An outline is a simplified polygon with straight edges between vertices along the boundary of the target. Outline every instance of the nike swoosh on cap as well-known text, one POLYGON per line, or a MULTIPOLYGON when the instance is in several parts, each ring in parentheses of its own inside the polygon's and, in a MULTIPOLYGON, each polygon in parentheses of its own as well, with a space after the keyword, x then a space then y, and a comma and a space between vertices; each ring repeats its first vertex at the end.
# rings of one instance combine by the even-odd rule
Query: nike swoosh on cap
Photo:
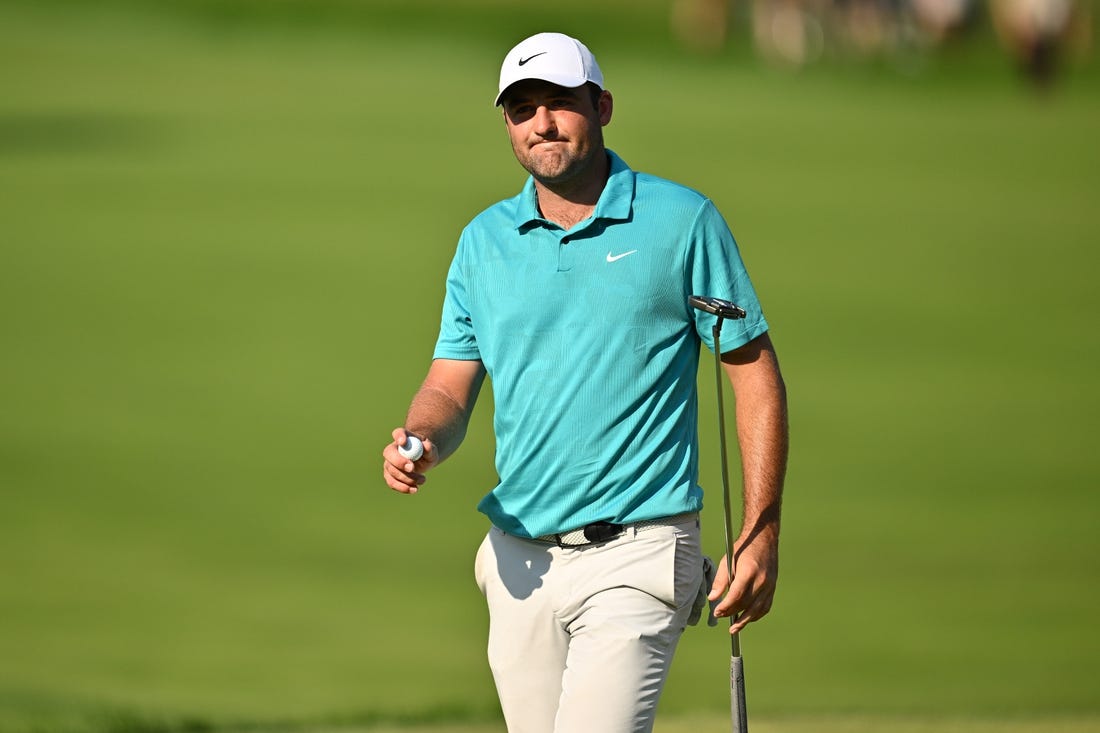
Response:
POLYGON ((611 263, 617 261, 623 258, 633 254, 639 251, 636 249, 616 255, 614 255, 609 251, 606 257, 606 262, 611 263))
POLYGON ((519 66, 523 66, 528 62, 537 57, 549 52, 540 52, 526 58, 521 58, 518 62, 519 66))

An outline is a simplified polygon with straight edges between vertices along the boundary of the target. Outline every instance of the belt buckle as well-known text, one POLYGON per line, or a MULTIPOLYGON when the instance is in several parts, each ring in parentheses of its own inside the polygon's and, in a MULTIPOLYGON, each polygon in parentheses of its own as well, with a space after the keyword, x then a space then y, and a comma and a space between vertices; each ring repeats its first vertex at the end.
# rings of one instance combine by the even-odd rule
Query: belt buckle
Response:
POLYGON ((619 536, 623 530, 623 525, 615 524, 608 522, 600 521, 586 525, 583 529, 584 537, 591 543, 596 543, 605 542, 619 536))

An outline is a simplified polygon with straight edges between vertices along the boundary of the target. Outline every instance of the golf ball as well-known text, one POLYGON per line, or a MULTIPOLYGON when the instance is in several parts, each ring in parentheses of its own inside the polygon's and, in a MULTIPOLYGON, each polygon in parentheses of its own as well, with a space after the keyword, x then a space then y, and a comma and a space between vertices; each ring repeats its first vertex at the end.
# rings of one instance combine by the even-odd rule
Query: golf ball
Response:
POLYGON ((423 456, 423 444, 421 440, 415 436, 407 434, 406 442, 398 448, 399 453, 405 458, 412 461, 417 461, 423 456))

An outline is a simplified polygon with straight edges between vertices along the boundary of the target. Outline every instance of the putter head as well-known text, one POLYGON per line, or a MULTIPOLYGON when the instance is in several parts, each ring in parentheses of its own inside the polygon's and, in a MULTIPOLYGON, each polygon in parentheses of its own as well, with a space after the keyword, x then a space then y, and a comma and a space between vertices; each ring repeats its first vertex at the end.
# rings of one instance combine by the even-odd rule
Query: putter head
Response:
POLYGON ((747 314, 745 310, 730 301, 707 296, 691 295, 688 300, 690 305, 697 309, 716 315, 720 318, 735 320, 745 318, 747 314))

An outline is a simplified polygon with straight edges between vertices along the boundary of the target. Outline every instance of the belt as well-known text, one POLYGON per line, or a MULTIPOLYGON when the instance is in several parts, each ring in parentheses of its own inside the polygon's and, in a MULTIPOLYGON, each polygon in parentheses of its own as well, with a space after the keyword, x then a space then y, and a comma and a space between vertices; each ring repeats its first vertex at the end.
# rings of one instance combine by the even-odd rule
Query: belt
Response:
POLYGON ((620 536, 628 529, 640 530, 653 527, 677 525, 698 519, 698 512, 690 512, 672 516, 623 524, 616 524, 608 522, 595 522, 567 532, 544 535, 533 538, 533 541, 555 544, 559 547, 566 548, 580 547, 607 542, 620 536))

